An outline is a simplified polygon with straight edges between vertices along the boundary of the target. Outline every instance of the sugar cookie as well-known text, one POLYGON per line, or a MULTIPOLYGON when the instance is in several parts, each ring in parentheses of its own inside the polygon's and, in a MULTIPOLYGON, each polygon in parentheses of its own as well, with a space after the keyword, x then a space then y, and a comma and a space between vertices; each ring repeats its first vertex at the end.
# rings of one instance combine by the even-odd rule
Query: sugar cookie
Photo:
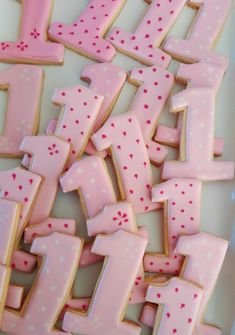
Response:
POLYGON ((8 200, 14 201, 21 204, 21 210, 20 217, 18 225, 18 231, 17 235, 16 244, 17 245, 23 233, 25 227, 28 222, 29 217, 32 209, 34 205, 36 197, 37 197, 42 178, 40 176, 18 167, 10 170, 0 171, 0 198, 8 200))
POLYGON ((16 202, 0 199, 0 321, 2 318, 3 310, 6 302, 11 272, 10 264, 16 237, 20 212, 20 205, 16 202))
POLYGON ((63 44, 74 51, 92 59, 104 62, 110 62, 113 58, 116 52, 114 47, 104 39, 106 33, 112 25, 116 18, 119 14, 125 4, 126 0, 105 1, 101 0, 91 0, 85 9, 72 24, 67 25, 57 22, 52 24, 49 30, 49 36, 51 40, 59 42, 63 44))
MULTIPOLYGON (((225 72, 224 69, 214 64, 209 63, 202 61, 195 64, 181 64, 177 73, 176 78, 177 81, 183 84, 187 84, 187 86, 192 88, 201 87, 209 87, 213 88, 217 92, 222 81, 225 72)), ((180 142, 180 138, 183 119, 181 112, 178 117, 177 128, 172 128, 162 125, 158 126, 156 135, 155 140, 159 141, 159 142, 174 146, 178 146, 180 142)), ((214 138, 214 155, 218 156, 222 155, 224 142, 218 138, 214 138)))
MULTIPOLYGON (((102 95, 104 98, 102 105, 97 116, 93 130, 94 133, 100 128, 107 119, 111 113, 114 106, 121 92, 123 86, 126 80, 127 75, 125 71, 121 68, 111 63, 104 63, 102 64, 90 64, 85 66, 83 70, 81 75, 81 79, 90 83, 89 88, 102 95)), ((92 142, 93 141, 89 141, 86 149, 86 153, 90 154, 94 154, 96 151, 92 142)))
POLYGON ((144 258, 144 266, 146 271, 151 272, 157 272, 178 275, 180 271, 183 261, 183 257, 180 255, 175 253, 175 249, 179 235, 186 234, 190 235, 198 233, 200 230, 200 215, 201 181, 194 179, 180 178, 173 178, 152 188, 152 200, 159 203, 164 202, 164 244, 165 254, 161 254, 147 253, 144 258))
POLYGON ((172 73, 162 68, 154 66, 155 67, 143 68, 134 68, 130 74, 129 81, 133 84, 138 87, 137 93, 129 109, 138 119, 146 144, 150 158, 153 163, 159 164, 163 162, 167 154, 167 149, 163 146, 153 141, 153 136, 157 126, 158 120, 172 89, 174 81, 174 77, 172 73))
POLYGON ((0 61, 3 62, 15 63, 16 62, 38 64, 63 64, 64 50, 63 45, 54 43, 47 42, 47 28, 49 23, 52 10, 53 0, 38 0, 34 1, 28 0, 21 0, 22 4, 22 11, 20 33, 18 40, 14 42, 6 41, 0 42, 0 61))
POLYGON ((202 296, 203 292, 202 288, 180 278, 174 277, 164 284, 150 284, 146 296, 146 300, 159 305, 153 331, 153 334, 164 335, 174 334, 187 335, 191 335, 193 331, 196 322, 202 296))
POLYGON ((105 205, 116 202, 116 198, 112 182, 110 177, 104 160, 97 156, 90 156, 81 159, 73 164, 69 170, 60 178, 60 182, 63 192, 67 193, 73 191, 78 191, 84 214, 87 217, 92 217, 96 215, 103 209, 105 205))
POLYGON ((13 251, 13 253, 11 263, 11 268, 25 273, 31 273, 34 269, 37 263, 37 257, 29 253, 17 249, 13 251))
POLYGON ((37 200, 30 217, 30 224, 41 222, 49 217, 56 195, 58 187, 58 178, 63 172, 66 165, 70 149, 70 144, 55 136, 47 136, 42 135, 42 136, 26 136, 20 146, 20 150, 32 155, 29 167, 29 171, 43 176, 43 180, 37 200))
POLYGON ((67 298, 72 285, 73 280, 74 280, 83 242, 80 238, 70 236, 65 234, 55 233, 46 237, 40 237, 35 239, 31 248, 31 252, 40 256, 45 255, 47 261, 42 263, 41 270, 19 314, 11 310, 5 310, 3 316, 3 320, 1 325, 1 329, 11 335, 27 335, 33 333, 38 335, 47 334, 62 334, 62 332, 54 328, 55 324, 67 298))
POLYGON ((44 236, 48 236, 54 232, 62 233, 71 235, 75 235, 76 231, 76 221, 74 220, 67 219, 53 218, 51 217, 37 224, 27 226, 24 233, 24 243, 29 244, 31 244, 36 237, 44 236))
POLYGON ((177 177, 192 178, 199 179, 203 181, 224 180, 232 179, 234 175, 234 162, 218 161, 213 160, 214 117, 215 105, 215 91, 210 88, 189 88, 175 95, 172 100, 172 111, 177 112, 184 111, 183 122, 180 146, 180 161, 165 161, 163 166, 162 177, 163 179, 167 179, 177 177))
POLYGON ((24 287, 19 286, 15 285, 9 285, 8 291, 7 294, 6 302, 5 306, 11 308, 15 309, 19 309, 21 307, 23 298, 24 291, 24 287))
POLYGON ((131 203, 136 213, 141 213, 151 211, 159 208, 159 204, 152 203, 150 193, 153 181, 152 180, 152 172, 150 163, 145 143, 139 123, 136 117, 131 113, 126 113, 109 118, 101 129, 93 135, 92 139, 97 149, 101 151, 105 149, 111 148, 112 157, 118 176, 118 182, 122 200, 125 200, 131 203))
POLYGON ((198 62, 202 60, 217 64, 226 69, 228 65, 228 59, 211 51, 224 24, 226 17, 230 11, 232 0, 223 0, 222 2, 219 0, 189 0, 188 5, 194 9, 198 10, 198 14, 186 40, 180 39, 173 37, 169 37, 163 46, 164 51, 168 52, 175 58, 184 62, 198 62))
POLYGON ((40 108, 41 94, 44 75, 43 69, 35 66, 25 65, 16 65, 0 72, 0 90, 7 91, 8 93, 8 100, 5 121, 3 133, 0 137, 0 156, 12 157, 18 157, 22 156, 22 152, 19 150, 19 146, 25 136, 34 135, 36 134, 38 125, 40 108))
POLYGON ((95 264, 99 262, 103 261, 103 257, 92 252, 92 242, 86 242, 84 245, 81 255, 80 260, 79 267, 82 268, 95 264))
POLYGON ((106 334, 111 333, 139 335, 141 330, 139 326, 129 321, 123 321, 124 310, 128 300, 128 296, 130 292, 143 257, 147 242, 145 238, 141 237, 136 234, 130 233, 123 230, 119 230, 114 235, 99 235, 94 242, 92 250, 96 253, 108 257, 104 263, 103 270, 98 281, 92 301, 87 314, 70 310, 66 311, 63 322, 63 330, 75 333, 81 333, 85 335, 94 334, 106 334), (117 278, 118 273, 118 280, 114 280, 117 278), (115 304, 112 303, 115 299, 115 304))
POLYGON ((56 127, 54 134, 71 144, 71 154, 68 163, 69 167, 77 159, 81 157, 85 149, 93 128, 104 98, 99 94, 90 89, 80 85, 73 86, 75 87, 60 89, 56 89, 52 99, 55 104, 61 106, 61 114, 56 127))
MULTIPOLYGON (((178 241, 176 248, 176 252, 187 256, 180 275, 187 280, 197 283, 204 288, 202 299, 193 335, 201 334, 202 335, 220 335, 222 331, 218 328, 208 324, 202 323, 204 312, 217 280, 224 260, 228 245, 227 241, 208 234, 201 232, 191 236, 181 236, 178 241), (212 272, 207 270, 213 268, 212 272)), ((145 313, 142 313, 142 322, 150 327, 154 326, 153 322, 150 321, 154 319, 154 312, 156 315, 156 308, 149 306, 145 313)))
POLYGON ((186 2, 186 0, 171 1, 159 0, 150 1, 151 3, 144 17, 133 34, 125 31, 119 28, 112 29, 107 38, 118 50, 148 65, 158 65, 165 68, 169 65, 171 58, 169 55, 159 48, 161 43, 172 26, 186 2))

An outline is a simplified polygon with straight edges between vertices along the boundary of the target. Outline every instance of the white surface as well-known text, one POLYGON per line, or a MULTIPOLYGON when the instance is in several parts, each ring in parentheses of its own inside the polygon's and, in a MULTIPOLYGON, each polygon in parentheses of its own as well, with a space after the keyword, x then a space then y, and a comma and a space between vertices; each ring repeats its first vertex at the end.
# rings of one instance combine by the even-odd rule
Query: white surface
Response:
MULTIPOLYGON (((210 301, 204 318, 210 323, 219 325, 223 330, 223 335, 235 335, 235 227, 234 223, 235 211, 235 181, 204 184, 203 188, 202 203, 201 226, 202 230, 229 240, 231 242, 221 274, 213 295, 210 301)), ((216 124, 215 129, 216 135, 225 139, 224 159, 235 160, 235 107, 235 45, 234 41, 235 21, 235 6, 233 5, 230 15, 226 23, 216 50, 230 58, 231 63, 217 98, 216 124)), ((46 75, 42 101, 40 132, 44 131, 49 120, 58 115, 59 110, 51 103, 50 99, 56 87, 66 87, 81 82, 79 78, 82 69, 85 64, 92 63, 88 59, 66 50, 64 66, 60 67, 54 66, 45 68, 46 75)), ((16 0, 0 0, 0 40, 14 40, 17 36, 21 6, 16 0)), ((78 220, 78 231, 81 237, 86 237, 85 221, 81 211, 78 199, 74 194, 64 195, 60 192, 53 210, 52 215, 68 218, 74 218, 78 220)), ((69 23, 73 21, 87 4, 89 0, 56 0, 53 13, 52 22, 56 20, 69 23)), ((127 0, 127 3, 115 24, 130 31, 134 29, 147 7, 146 3, 142 0, 127 0)), ((146 225, 150 233, 151 243, 149 251, 162 251, 162 221, 161 212, 144 215, 138 216, 138 224, 146 225)), ((76 293, 85 296, 90 295, 100 269, 99 265, 90 269, 79 271, 76 283, 76 293)), ((127 82, 113 113, 121 113, 126 112, 134 96, 136 89, 127 82)), ((192 10, 185 9, 170 34, 184 36, 194 14, 192 10)), ((138 63, 129 58, 118 53, 113 62, 128 71, 138 63)), ((11 159, 0 159, 0 169, 4 170, 18 165, 20 161, 11 159)), ((7 99, 5 93, 0 93, 0 120, 3 120, 7 99)), ((137 321, 137 313, 141 311, 141 306, 129 308, 127 317, 137 321)), ((14 282, 28 284, 33 276, 15 275, 14 282)), ((167 109, 161 121, 175 124, 167 109)), ((180 63, 172 61, 170 68, 175 72, 180 63)), ((154 168, 155 182, 159 182, 159 169, 154 168)), ((151 334, 151 330, 143 326, 142 335, 151 334)), ((0 64, 0 70, 10 66, 5 64, 0 64)))

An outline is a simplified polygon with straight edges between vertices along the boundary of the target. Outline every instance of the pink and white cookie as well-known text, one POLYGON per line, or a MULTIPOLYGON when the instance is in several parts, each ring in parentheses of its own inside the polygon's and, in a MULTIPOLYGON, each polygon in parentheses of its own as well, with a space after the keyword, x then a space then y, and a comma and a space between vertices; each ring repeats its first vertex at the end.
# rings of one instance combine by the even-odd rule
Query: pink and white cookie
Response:
POLYGON ((9 285, 7 293, 7 296, 5 306, 13 309, 18 309, 21 307, 24 293, 24 287, 19 286, 15 285, 9 285))
POLYGON ((172 73, 162 68, 154 66, 155 67, 141 68, 134 68, 130 74, 129 81, 133 84, 138 87, 137 93, 129 109, 138 119, 146 144, 151 161, 156 164, 162 163, 166 156, 168 151, 164 146, 153 141, 153 137, 162 111, 172 89, 174 82, 174 77, 172 73))
POLYGON ((218 161, 213 160, 213 154, 215 102, 215 92, 212 88, 189 88, 175 95, 172 100, 172 112, 184 112, 180 146, 180 161, 165 161, 163 166, 162 179, 179 178, 192 178, 199 179, 203 181, 224 180, 229 180, 233 178, 234 174, 234 162, 218 161))
POLYGON ((180 271, 184 258, 182 255, 176 253, 175 250, 180 235, 190 235, 198 233, 200 230, 200 214, 201 182, 195 179, 179 178, 173 178, 152 188, 152 200, 159 203, 163 202, 164 206, 164 238, 165 254, 147 253, 144 258, 144 266, 146 271, 151 272, 157 272, 178 275, 180 271))
POLYGON ((53 103, 61 107, 61 112, 54 134, 71 144, 71 152, 68 164, 70 167, 74 161, 82 156, 84 152, 93 128, 104 98, 99 94, 90 89, 80 85, 76 85, 76 86, 69 88, 56 89, 52 98, 53 103))
POLYGON ((125 334, 140 335, 141 328, 136 324, 123 320, 124 311, 134 282, 141 263, 143 255, 145 251, 147 240, 140 236, 123 230, 119 230, 114 235, 98 235, 93 245, 92 251, 107 258, 104 263, 102 272, 99 279, 89 308, 88 313, 77 312, 71 309, 66 312, 64 318, 62 327, 64 331, 75 333, 80 333, 85 335, 100 334, 107 334, 111 332, 114 334, 125 334))
POLYGON ((221 32, 226 18, 230 10, 232 2, 231 0, 223 0, 222 2, 219 0, 189 0, 188 5, 197 11, 197 15, 193 25, 189 31, 189 35, 187 39, 180 39, 173 37, 168 37, 164 45, 163 49, 177 59, 184 62, 196 63, 202 60, 219 65, 225 69, 228 67, 228 59, 215 53, 212 50, 220 32, 221 32))
POLYGON ((169 65, 171 58, 169 55, 160 49, 160 45, 181 11, 187 0, 170 1, 160 0, 153 0, 142 20, 136 29, 134 33, 130 33, 118 28, 113 28, 106 39, 113 44, 118 50, 134 58, 147 65, 158 65, 165 68, 169 65))
POLYGON ((159 208, 159 204, 153 203, 152 204, 150 191, 153 183, 152 171, 145 143, 139 123, 136 117, 131 113, 125 113, 114 117, 110 117, 101 129, 93 135, 92 140, 98 150, 111 149, 112 158, 117 172, 119 187, 121 195, 121 199, 131 203, 136 213, 141 213, 151 211, 159 208))
POLYGON ((164 335, 176 334, 185 335, 191 335, 193 331, 197 318, 199 308, 203 293, 203 289, 190 282, 173 276, 166 284, 150 284, 146 296, 146 300, 159 305, 153 331, 153 334, 164 335))
POLYGON ((12 258, 11 261, 11 268, 18 271, 26 273, 31 273, 34 269, 37 264, 38 259, 37 258, 36 256, 22 250, 15 249, 13 252, 12 258))
POLYGON ((64 56, 64 49, 63 45, 54 43, 47 42, 47 31, 52 11, 53 0, 22 0, 22 12, 19 38, 15 42, 7 41, 0 42, 0 61, 2 62, 17 63, 15 62, 38 64, 62 64, 64 56))
POLYGON ((96 216, 107 204, 116 203, 116 197, 112 182, 110 177, 104 160, 100 157, 94 155, 94 156, 85 157, 74 163, 71 167, 60 179, 60 184, 64 193, 74 191, 78 191, 83 211, 86 217, 91 217, 96 216))
MULTIPOLYGON (((193 333, 191 334, 196 335, 200 334, 203 335, 221 335, 221 329, 203 322, 203 316, 206 306, 214 288, 217 280, 224 260, 228 245, 228 242, 220 238, 202 232, 195 235, 189 236, 181 236, 176 247, 176 252, 187 256, 183 268, 182 266, 181 276, 185 279, 197 283, 203 287, 203 294, 193 333), (208 269, 213 269, 213 271, 208 271, 208 269)), ((142 322, 150 327, 154 327, 154 313, 156 316, 156 308, 151 305, 142 313, 141 322, 142 322)))
POLYGON ((74 220, 67 219, 53 218, 51 217, 37 224, 27 226, 24 233, 24 243, 29 244, 31 244, 35 238, 43 236, 47 236, 53 233, 54 232, 62 233, 70 235, 75 235, 76 231, 76 221, 74 220))
POLYGON ((33 333, 38 335, 47 334, 62 334, 61 330, 55 328, 55 324, 68 296, 74 280, 83 242, 81 239, 64 234, 55 233, 46 237, 40 237, 35 239, 30 252, 40 255, 46 255, 46 261, 42 263, 40 272, 19 314, 12 310, 6 310, 4 311, 1 329, 11 335, 28 335, 33 333))
POLYGON ((34 135, 36 134, 38 125, 42 87, 44 75, 43 69, 35 66, 27 65, 16 65, 0 72, 0 90, 7 91, 8 95, 8 100, 5 121, 3 133, 0 137, 0 156, 12 157, 20 157, 23 153, 19 150, 19 146, 25 136, 34 135))
MULTIPOLYGON (((224 69, 216 65, 202 61, 195 64, 181 64, 177 73, 176 80, 184 85, 187 84, 187 87, 195 88, 200 87, 209 87, 213 88, 217 92, 222 81, 225 72, 224 69)), ((182 127, 183 119, 182 113, 180 113, 178 117, 177 126, 176 128, 172 128, 162 125, 158 126, 156 135, 155 139, 161 143, 162 143, 174 146, 178 146, 180 142, 181 131, 182 127)), ((214 138, 214 155, 218 156, 222 155, 223 151, 224 141, 218 138, 214 138)))
POLYGON ((41 175, 43 179, 37 199, 37 200, 30 217, 30 224, 38 223, 48 218, 50 214, 57 192, 59 180, 58 178, 63 172, 65 168, 70 151, 70 144, 55 136, 40 136, 33 136, 25 137, 19 149, 32 156, 29 167, 29 171, 41 175))
POLYGON ((116 52, 114 47, 104 39, 106 33, 112 25, 116 18, 119 14, 127 0, 113 0, 109 1, 99 0, 90 0, 89 3, 85 9, 72 24, 63 24, 59 22, 56 22, 52 24, 49 30, 49 36, 51 40, 56 41, 63 44, 74 51, 92 59, 104 62, 111 62, 116 52))
MULTIPOLYGON (((92 132, 96 132, 103 124, 107 119, 111 113, 114 106, 120 94, 126 80, 127 75, 125 71, 121 68, 111 63, 103 63, 101 64, 90 64, 85 66, 82 72, 81 77, 82 80, 89 82, 89 88, 98 93, 102 95, 104 98, 103 102, 96 119, 92 132)), ((92 141, 89 141, 86 150, 86 154, 93 154, 97 152, 93 145, 92 141)), ((108 153, 103 152, 103 157, 108 153)))

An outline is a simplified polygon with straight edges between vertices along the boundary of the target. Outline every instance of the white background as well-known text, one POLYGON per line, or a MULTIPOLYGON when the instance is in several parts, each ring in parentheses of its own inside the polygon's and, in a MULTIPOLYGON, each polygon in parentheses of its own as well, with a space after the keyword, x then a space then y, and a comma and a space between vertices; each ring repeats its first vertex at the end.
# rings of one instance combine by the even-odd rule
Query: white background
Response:
MULTIPOLYGON (((235 227, 234 223, 235 211, 235 181, 229 182, 214 182, 203 185, 201 223, 202 230, 229 240, 230 245, 221 274, 214 292, 208 305, 205 317, 209 323, 214 323, 222 327, 224 335, 235 335, 235 227)), ((235 160, 235 46, 234 42, 235 20, 235 8, 234 3, 217 47, 218 52, 229 57, 231 62, 217 98, 215 134, 225 139, 224 159, 235 160)), ((92 62, 86 58, 66 50, 64 66, 45 67, 45 84, 43 94, 40 127, 40 134, 44 131, 49 120, 53 117, 58 116, 59 111, 57 107, 53 106, 50 100, 55 88, 70 86, 80 82, 80 74, 84 66, 92 62)), ((0 41, 7 40, 15 40, 18 32, 21 6, 16 0, 0 0, 0 41)), ((78 198, 75 194, 64 195, 60 191, 51 215, 60 217, 77 219, 79 236, 87 238, 85 220, 82 214, 78 198)), ((143 15, 148 5, 142 0, 127 0, 127 3, 114 25, 124 28, 128 31, 133 31, 143 15)), ((71 23, 85 7, 89 0, 55 0, 52 22, 59 21, 66 23, 71 23)), ((138 225, 145 225, 149 232, 151 243, 148 248, 151 251, 162 251, 162 225, 162 212, 137 216, 138 225)), ((76 281, 75 294, 82 296, 89 296, 92 292, 101 267, 97 265, 89 269, 79 271, 76 281)), ((184 37, 190 25, 195 14, 193 10, 185 8, 170 33, 172 35, 184 37)), ((126 112, 136 92, 136 88, 127 83, 112 113, 122 113, 126 112)), ((118 53, 113 62, 128 71, 140 63, 118 53)), ((0 130, 2 131, 7 100, 6 93, 0 93, 0 115, 1 125, 0 130)), ((13 159, 0 159, 0 170, 15 167, 19 164, 19 160, 13 159)), ((30 284, 34 275, 13 275, 13 281, 20 284, 30 284)), ((136 321, 141 309, 141 305, 127 309, 127 317, 136 321)), ((166 109, 160 122, 174 125, 175 120, 169 113, 169 108, 166 109)), ((175 73, 180 63, 173 60, 169 68, 175 73)), ((155 183, 159 182, 160 169, 154 168, 155 183)), ((142 335, 151 334, 151 329, 143 327, 142 335)), ((0 64, 0 70, 10 66, 5 64, 0 64)), ((176 85, 174 92, 182 88, 176 85)), ((178 154, 172 150, 170 156, 178 154)))

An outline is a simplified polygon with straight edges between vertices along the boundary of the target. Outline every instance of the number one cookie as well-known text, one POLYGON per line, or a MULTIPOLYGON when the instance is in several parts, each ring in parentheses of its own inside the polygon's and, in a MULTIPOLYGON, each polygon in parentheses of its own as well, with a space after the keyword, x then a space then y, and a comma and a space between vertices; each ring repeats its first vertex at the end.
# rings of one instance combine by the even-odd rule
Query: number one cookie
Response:
POLYGON ((119 50, 128 55, 148 65, 158 65, 166 68, 170 61, 171 57, 160 49, 159 47, 161 43, 175 21, 178 15, 182 9, 186 1, 186 0, 169 1, 163 0, 153 0, 144 17, 133 34, 126 32, 119 28, 116 28, 112 30, 107 39, 109 41, 119 50))
POLYGON ((104 40, 104 36, 113 22, 119 14, 126 1, 127 0, 113 0, 109 1, 101 0, 91 0, 86 8, 80 16, 72 24, 68 25, 56 22, 52 24, 49 30, 49 35, 51 39, 59 42, 76 52, 95 60, 103 62, 110 62, 113 58, 116 52, 114 47, 108 42, 104 40))
POLYGON ((63 45, 47 42, 47 30, 52 10, 53 0, 21 0, 22 4, 22 15, 19 39, 15 42, 4 41, 0 43, 0 60, 3 62, 18 62, 38 64, 63 64, 64 50, 63 45))
POLYGON ((20 313, 9 310, 4 311, 3 319, 1 329, 11 335, 24 335, 32 333, 39 335, 45 334, 50 335, 56 334, 57 335, 65 333, 54 328, 59 315, 69 294, 76 272, 82 247, 82 240, 65 234, 55 233, 52 235, 35 239, 31 248, 31 252, 40 256, 45 254, 45 261, 42 265, 39 273, 20 313))
POLYGON ((165 284, 150 284, 150 285, 147 291, 146 300, 150 302, 158 304, 157 316, 152 334, 163 335, 191 335, 197 319, 197 316, 203 292, 202 288, 180 278, 175 277, 165 284))
POLYGON ((176 177, 192 178, 199 179, 203 181, 224 180, 232 179, 234 175, 234 162, 216 161, 213 160, 214 123, 215 99, 215 90, 208 88, 191 88, 183 91, 173 97, 172 106, 173 112, 177 112, 184 111, 183 122, 180 146, 180 162, 176 161, 168 161, 163 164, 163 179, 168 179, 176 177))
POLYGON ((127 321, 123 321, 123 312, 128 301, 129 295, 137 273, 138 272, 147 243, 146 239, 135 234, 120 230, 111 236, 105 235, 101 235, 97 237, 93 245, 93 252, 108 257, 104 263, 103 270, 101 274, 89 309, 87 314, 70 310, 65 313, 62 330, 75 333, 80 333, 86 335, 101 334, 99 335, 108 334, 112 330, 113 334, 126 334, 139 335, 141 330, 139 326, 133 323, 127 321))
POLYGON ((226 69, 228 65, 228 59, 217 54, 211 51, 216 40, 224 24, 227 15, 230 9, 232 1, 230 0, 222 0, 224 1, 216 0, 213 1, 209 0, 189 0, 189 6, 199 11, 198 12, 197 17, 187 40, 183 40, 172 37, 168 38, 163 48, 165 51, 170 53, 173 57, 182 61, 197 62, 203 60, 219 65, 226 69))
POLYGON ((201 186, 201 182, 195 179, 179 178, 174 178, 156 186, 152 190, 152 200, 155 202, 164 202, 164 229, 165 233, 164 235, 165 255, 159 254, 146 254, 144 260, 145 271, 173 274, 179 274, 183 261, 182 255, 175 253, 175 249, 179 236, 183 234, 188 234, 190 235, 198 233, 200 229, 200 208, 201 186))
POLYGON ((41 94, 44 74, 43 73, 43 69, 35 66, 25 65, 17 65, 15 66, 0 72, 0 90, 6 90, 8 93, 8 100, 3 135, 0 136, 0 156, 22 156, 22 152, 19 150, 19 146, 25 136, 36 134, 38 124, 40 108, 41 94))

